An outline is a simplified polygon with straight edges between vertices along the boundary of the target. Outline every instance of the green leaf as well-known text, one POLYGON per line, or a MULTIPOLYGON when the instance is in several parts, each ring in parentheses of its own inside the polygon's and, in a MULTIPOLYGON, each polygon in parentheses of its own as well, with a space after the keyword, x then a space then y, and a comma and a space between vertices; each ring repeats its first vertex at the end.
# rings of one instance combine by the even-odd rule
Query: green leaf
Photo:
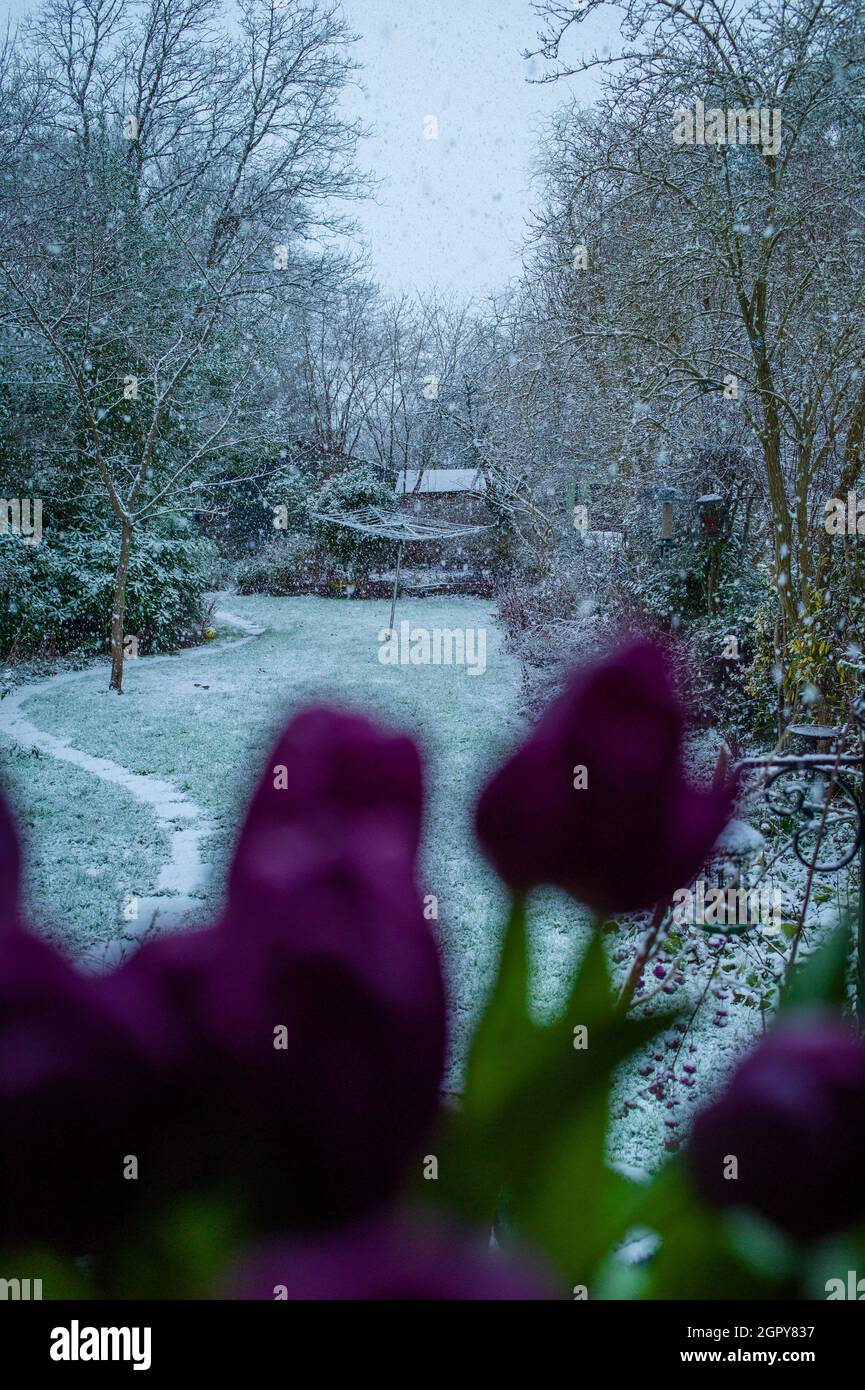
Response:
POLYGON ((529 1015, 529 965, 526 926, 525 899, 514 898, 505 933, 497 977, 485 1012, 474 1034, 468 1060, 465 1096, 466 1107, 476 1117, 493 1113, 519 1077, 531 1071, 537 1031, 529 1015))
POLYGON ((110 1276, 112 1297, 158 1299, 205 1298, 216 1295, 230 1259, 245 1239, 245 1227, 241 1204, 229 1197, 217 1194, 186 1199, 164 1212, 143 1231, 133 1237, 110 1276))
POLYGON ((552 1261, 572 1283, 588 1283, 593 1265, 625 1231, 639 1193, 604 1162, 610 1090, 614 1071, 632 1053, 669 1025, 676 1015, 668 1012, 632 1020, 618 1005, 611 982, 600 930, 592 933, 564 1009, 552 1023, 540 1025, 530 1017, 528 956, 524 904, 515 902, 508 925, 497 980, 470 1051, 465 1092, 460 1111, 447 1117, 441 1136, 438 1198, 473 1219, 490 1220, 505 1190, 514 1227, 552 1261))
MULTIPOLYGON (((797 1254, 786 1238, 766 1223, 746 1211, 724 1211, 704 1205, 692 1187, 682 1155, 674 1157, 643 1189, 631 1212, 632 1226, 657 1233, 660 1247, 645 1263, 635 1296, 645 1299, 747 1299, 796 1297, 797 1254)), ((603 1271, 605 1288, 611 1284, 606 1264, 603 1271)))
POLYGON ((843 1010, 847 999, 847 972, 851 946, 851 932, 849 923, 844 923, 833 931, 824 943, 805 961, 794 970, 789 987, 781 1001, 781 1010, 821 1005, 843 1010))
POLYGON ((613 1243, 623 1236, 628 1226, 634 1201, 633 1186, 608 1166, 604 1158, 609 1099, 603 1089, 587 1097, 578 1110, 561 1125, 546 1154, 540 1156, 522 1191, 515 1193, 512 1205, 515 1227, 528 1244, 539 1250, 561 1271, 569 1286, 586 1285, 591 1296, 595 1267, 613 1243))
MULTIPOLYGON (((88 1274, 75 1264, 72 1259, 46 1247, 0 1248, 0 1279, 22 1281, 18 1293, 29 1292, 29 1300, 85 1300, 96 1296, 88 1274), (22 1282, 29 1279, 29 1287, 22 1282)), ((13 1296, 7 1286, 6 1298, 13 1296)))
POLYGON ((865 1280, 865 1226, 842 1233, 822 1241, 806 1253, 803 1297, 826 1300, 832 1295, 831 1302, 840 1298, 849 1299, 852 1292, 858 1302, 865 1296, 865 1281, 859 1290, 859 1279, 865 1280), (841 1288, 836 1284, 831 1286, 829 1280, 841 1280, 841 1288))

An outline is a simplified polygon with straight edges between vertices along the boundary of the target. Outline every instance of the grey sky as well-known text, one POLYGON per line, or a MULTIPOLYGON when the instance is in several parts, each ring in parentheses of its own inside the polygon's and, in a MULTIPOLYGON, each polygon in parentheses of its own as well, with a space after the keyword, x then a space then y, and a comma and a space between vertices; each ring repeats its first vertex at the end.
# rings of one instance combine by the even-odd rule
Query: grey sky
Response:
MULTIPOLYGON (((342 0, 350 23, 359 34, 358 57, 365 67, 366 96, 352 92, 350 107, 377 131, 363 146, 363 164, 386 180, 378 191, 378 206, 361 207, 357 217, 371 248, 373 271, 386 291, 438 288, 476 296, 504 285, 517 271, 530 201, 529 172, 541 121, 569 92, 590 105, 596 89, 592 80, 537 86, 525 81, 530 69, 520 54, 534 44, 537 22, 529 0, 342 0), (438 118, 438 139, 424 139, 424 119, 429 115, 438 118)), ((617 11, 605 10, 584 20, 569 43, 568 56, 618 39, 617 11)))

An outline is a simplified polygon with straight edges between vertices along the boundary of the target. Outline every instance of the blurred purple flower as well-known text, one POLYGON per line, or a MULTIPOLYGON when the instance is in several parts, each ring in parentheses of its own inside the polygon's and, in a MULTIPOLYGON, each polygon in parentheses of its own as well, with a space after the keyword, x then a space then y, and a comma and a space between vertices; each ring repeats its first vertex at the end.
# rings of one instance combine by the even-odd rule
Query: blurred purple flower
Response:
POLYGON ((92 981, 80 975, 54 948, 26 930, 0 935, 0 1132, 0 1230, 5 1244, 41 1241, 73 1249, 95 1249, 110 1230, 121 1223, 134 1198, 135 1183, 124 1179, 124 1159, 131 1153, 141 1157, 136 1056, 122 1025, 101 1005, 92 981))
POLYGON ((318 706, 302 712, 290 722, 273 747, 247 813, 234 855, 229 884, 229 915, 236 910, 246 919, 259 912, 279 916, 281 895, 293 876, 307 872, 311 859, 334 848, 347 858, 359 858, 383 875, 413 875, 420 838, 422 814, 422 770, 417 748, 409 737, 393 734, 367 719, 318 706))
MULTIPOLYGON (((0 934, 0 1129, 17 1137, 0 1155, 0 1209, 5 1237, 49 1238, 81 1250, 97 1247, 106 1232, 148 1204, 162 1203, 188 1188, 235 1181, 248 1193, 256 1220, 319 1225, 355 1214, 389 1197, 402 1178, 436 1115, 445 1047, 445 997, 438 952, 414 881, 422 802, 420 762, 414 744, 361 719, 313 709, 293 720, 278 743, 251 803, 235 853, 225 914, 216 927, 148 943, 112 974, 95 980, 81 975, 48 944, 24 931, 0 934), (137 1159, 138 1179, 124 1179, 124 1159, 137 1159)), ((0 903, 14 901, 14 835, 0 842, 0 903)))
POLYGON ((490 1249, 483 1238, 417 1212, 379 1214, 333 1237, 300 1242, 272 1241, 252 1252, 230 1280, 225 1297, 245 1300, 476 1301, 531 1301, 557 1299, 564 1295, 549 1276, 524 1258, 490 1249))
POLYGON ((713 1205, 750 1208, 793 1236, 805 1239, 821 1236, 853 1223, 865 1214, 865 1044, 836 1018, 811 1015, 781 1021, 737 1067, 723 1093, 696 1118, 688 1146, 688 1164, 696 1190, 713 1205), (737 1160, 738 1178, 724 1178, 731 1157, 737 1160))
POLYGON ((256 1175, 250 1189, 258 1222, 320 1227, 384 1200, 402 1179, 437 1114, 445 1041, 444 993, 437 952, 414 887, 405 879, 395 886, 383 881, 360 861, 345 860, 335 848, 329 861, 320 855, 309 870, 288 880, 275 910, 244 918, 237 902, 226 922, 206 932, 147 944, 103 985, 168 1088, 181 1093, 192 1130, 212 1135, 201 1163, 224 1175, 235 1165, 256 1175))
POLYGON ((317 708, 294 718, 276 744, 248 810, 233 861, 218 961, 205 980, 201 1000, 203 1031, 237 1079, 237 1112, 252 1127, 265 1125, 281 1151, 282 1165, 272 1192, 272 1205, 313 1222, 335 1219, 381 1199, 399 1180, 437 1111, 446 1040, 446 1000, 437 948, 414 879, 422 815, 422 772, 415 744, 362 718, 317 708))
POLYGON ((559 886, 599 913, 632 912, 655 905, 692 880, 731 813, 735 787, 728 781, 701 792, 687 783, 682 768, 683 711, 673 689, 667 657, 657 644, 640 640, 577 672, 523 744, 493 776, 481 794, 475 819, 480 843, 502 879, 516 893, 544 884, 559 886))

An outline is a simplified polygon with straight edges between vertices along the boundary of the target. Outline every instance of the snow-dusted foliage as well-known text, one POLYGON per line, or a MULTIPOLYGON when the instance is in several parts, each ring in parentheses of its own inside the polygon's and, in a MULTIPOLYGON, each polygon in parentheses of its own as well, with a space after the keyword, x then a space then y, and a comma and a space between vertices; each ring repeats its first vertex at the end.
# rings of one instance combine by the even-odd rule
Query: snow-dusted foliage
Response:
POLYGON ((747 567, 765 572, 774 592, 756 671, 777 663, 783 685, 781 724, 798 710, 804 689, 817 685, 830 717, 845 702, 834 662, 851 640, 860 641, 861 556, 848 537, 829 535, 823 525, 826 503, 861 484, 865 391, 860 225, 863 83, 860 59, 863 15, 857 4, 816 10, 766 5, 670 7, 625 0, 626 56, 579 57, 580 25, 595 6, 537 5, 545 21, 542 51, 550 72, 600 70, 601 98, 589 112, 564 104, 552 123, 543 155, 543 199, 528 280, 546 310, 547 361, 573 378, 592 486, 623 518, 636 507, 658 515, 658 490, 678 489, 687 500, 694 484, 722 498, 724 512, 748 512, 747 567), (761 137, 718 131, 718 116, 747 117, 775 122, 761 137), (738 462, 734 471, 699 466, 708 446, 738 462), (715 126, 692 128, 698 114, 715 126))
POLYGON ((235 478, 277 453, 287 429, 279 406, 280 360, 292 338, 292 324, 312 298, 347 275, 347 259, 328 235, 346 227, 334 209, 364 187, 353 165, 359 127, 341 114, 340 95, 353 70, 350 32, 336 7, 247 0, 233 17, 234 39, 226 45, 222 0, 158 0, 140 5, 117 0, 51 2, 0 54, 3 179, 1 194, 3 378, 25 402, 12 436, 11 481, 26 495, 42 496, 54 534, 91 527, 96 516, 111 524, 117 537, 116 582, 110 613, 114 688, 121 689, 126 588, 131 551, 140 532, 182 514, 198 517, 216 510, 235 478))

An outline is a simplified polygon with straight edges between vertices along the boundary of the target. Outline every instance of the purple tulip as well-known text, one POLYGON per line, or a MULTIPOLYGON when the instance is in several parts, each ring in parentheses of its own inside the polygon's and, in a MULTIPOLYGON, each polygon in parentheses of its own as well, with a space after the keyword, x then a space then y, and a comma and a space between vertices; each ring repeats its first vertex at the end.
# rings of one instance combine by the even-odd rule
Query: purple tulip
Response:
POLYGON ((100 1003, 92 981, 80 975, 53 947, 25 930, 0 935, 0 1176, 0 1230, 5 1244, 41 1241, 75 1250, 95 1249, 112 1229, 119 1228, 136 1199, 135 1184, 123 1175, 127 1155, 141 1156, 135 1051, 121 1024, 100 1003))
POLYGON ((239 1111, 252 1125, 263 1120, 279 1147, 282 1167, 273 1198, 295 1218, 334 1219, 386 1196, 418 1148, 437 1110, 446 1039, 446 1001, 436 941, 424 916, 414 874, 422 816, 422 779, 418 752, 411 739, 390 734, 364 718, 316 708, 296 717, 277 742, 247 813, 231 869, 222 954, 206 982, 202 1005, 206 1032, 238 1075, 239 1111))
POLYGON ((186 1114, 215 1135, 210 1150, 215 1166, 248 1165, 255 1170, 255 1198, 260 1219, 298 1225, 334 1222, 388 1197, 415 1157, 437 1111, 446 1037, 445 995, 437 947, 423 912, 414 874, 421 810, 420 764, 413 744, 360 719, 315 709, 294 719, 276 746, 249 809, 234 856, 224 920, 208 932, 146 945, 104 986, 167 1088, 183 1094, 186 1114), (284 769, 275 788, 273 767, 284 769))
MULTIPOLYGON (((382 1201, 404 1177, 436 1114, 445 1045, 445 998, 437 946, 423 914, 414 874, 422 807, 420 764, 414 744, 360 719, 315 709, 294 720, 277 745, 245 821, 236 851, 224 918, 210 929, 148 943, 112 974, 95 980, 79 974, 53 947, 25 931, 0 933, 0 1131, 15 1138, 0 1150, 0 1211, 4 1240, 49 1240, 76 1250, 96 1250, 132 1217, 191 1188, 231 1184, 249 1196, 253 1217, 295 1226, 336 1221, 382 1201), (137 1159, 137 1179, 123 1175, 129 1157, 137 1159)), ((0 904, 14 902, 18 850, 0 820, 0 904)))
POLYGON ((226 1297, 245 1300, 324 1301, 328 1300, 395 1301, 531 1301, 557 1299, 564 1295, 549 1276, 524 1258, 491 1250, 480 1235, 472 1235, 420 1213, 376 1215, 335 1236, 299 1242, 273 1241, 252 1252, 230 1281, 226 1297))
POLYGON ((692 880, 731 813, 734 784, 722 783, 702 792, 689 785, 682 770, 683 711, 673 689, 666 655, 658 645, 641 640, 578 672, 526 740, 486 785, 478 804, 476 822, 479 843, 510 890, 521 893, 543 884, 560 886, 601 915, 652 907, 692 880))
POLYGON ((714 1206, 751 1208, 794 1237, 805 1239, 821 1236, 858 1221, 865 1213, 865 1044, 835 1018, 812 1015, 780 1022, 737 1067, 724 1091, 695 1121, 688 1148, 689 1168, 698 1193, 714 1206), (724 1177, 733 1170, 732 1158, 736 1160, 738 1177, 724 1177))
POLYGON ((305 872, 311 859, 334 847, 347 856, 360 858, 383 875, 413 873, 419 844, 422 814, 422 772, 418 750, 410 738, 390 733, 368 719, 318 706, 302 712, 289 723, 272 750, 246 815, 234 856, 229 883, 230 916, 236 904, 245 920, 260 910, 279 913, 280 895, 294 874, 305 872))
POLYGON ((217 1059, 231 1102, 230 1126, 257 1154, 259 1200, 268 1220, 317 1225, 341 1219, 388 1196, 418 1154, 438 1108, 445 1042, 445 1003, 438 956, 415 889, 407 882, 387 884, 361 862, 335 857, 286 886, 276 924, 268 913, 242 924, 236 913, 220 931, 220 950, 202 982, 197 1012, 206 1048, 217 1059))

